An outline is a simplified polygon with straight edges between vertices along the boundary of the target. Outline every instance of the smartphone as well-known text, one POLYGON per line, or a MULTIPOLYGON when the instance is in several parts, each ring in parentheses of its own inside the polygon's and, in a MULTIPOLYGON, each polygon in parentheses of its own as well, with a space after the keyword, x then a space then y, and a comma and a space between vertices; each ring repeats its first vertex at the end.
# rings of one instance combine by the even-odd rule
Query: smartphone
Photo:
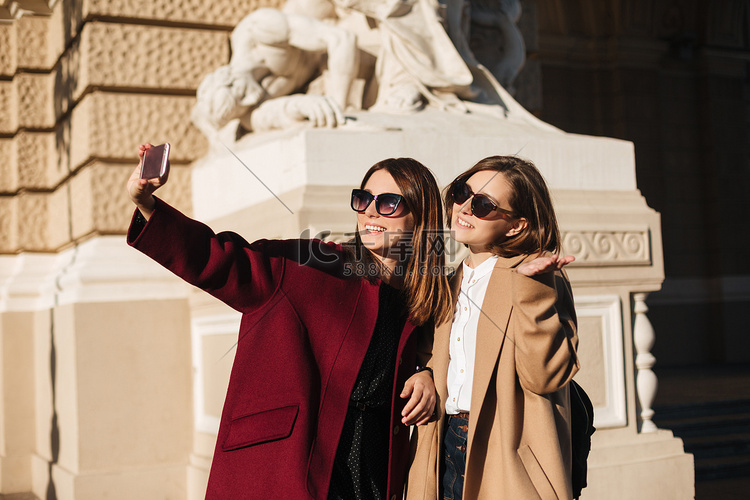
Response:
POLYGON ((154 146, 144 152, 142 168, 140 176, 142 179, 165 178, 169 170, 169 158, 170 144, 165 142, 165 144, 154 146))

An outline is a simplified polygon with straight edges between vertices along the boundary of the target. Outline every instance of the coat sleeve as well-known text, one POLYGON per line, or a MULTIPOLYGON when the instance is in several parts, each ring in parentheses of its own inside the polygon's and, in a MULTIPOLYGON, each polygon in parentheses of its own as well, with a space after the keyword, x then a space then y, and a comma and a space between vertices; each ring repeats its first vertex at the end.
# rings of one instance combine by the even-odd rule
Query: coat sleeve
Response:
POLYGON ((521 384, 525 389, 538 394, 547 394, 557 391, 568 383, 579 369, 579 363, 576 352, 578 340, 577 335, 576 317, 570 284, 563 272, 549 273, 531 277, 517 273, 514 269, 511 273, 513 304, 510 329, 515 346, 516 369, 521 384))
POLYGON ((158 198, 153 214, 145 225, 137 221, 139 213, 134 214, 127 236, 127 243, 145 254, 187 282, 204 290, 238 311, 246 312, 260 306, 273 295, 281 278, 283 261, 273 247, 283 242, 262 240, 249 244, 239 235, 229 232, 215 233, 206 225, 187 217, 158 198))

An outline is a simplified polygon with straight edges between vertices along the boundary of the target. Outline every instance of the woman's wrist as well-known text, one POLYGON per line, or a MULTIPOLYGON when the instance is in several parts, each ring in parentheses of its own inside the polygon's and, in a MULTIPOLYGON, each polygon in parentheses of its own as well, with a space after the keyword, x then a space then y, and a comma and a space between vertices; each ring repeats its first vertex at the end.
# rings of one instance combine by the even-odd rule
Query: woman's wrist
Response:
POLYGON ((148 199, 138 203, 136 205, 139 211, 144 217, 147 221, 151 216, 155 208, 156 203, 153 194, 148 199))

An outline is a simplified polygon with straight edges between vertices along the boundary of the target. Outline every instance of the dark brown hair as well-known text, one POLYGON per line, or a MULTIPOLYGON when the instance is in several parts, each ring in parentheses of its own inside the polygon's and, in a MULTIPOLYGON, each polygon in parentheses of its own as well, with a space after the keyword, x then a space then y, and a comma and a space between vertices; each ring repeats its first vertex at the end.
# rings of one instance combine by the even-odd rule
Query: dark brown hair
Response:
MULTIPOLYGON (((406 207, 412 215, 414 223, 409 256, 404 266, 405 277, 402 291, 413 323, 420 325, 432 320, 437 324, 450 319, 451 313, 449 285, 445 273, 445 262, 442 217, 442 207, 440 193, 436 180, 428 168, 412 158, 391 158, 379 162, 371 167, 365 175, 360 186, 363 190, 372 174, 379 170, 384 170, 390 174, 400 189, 406 207)), ((351 244, 357 262, 365 264, 360 268, 385 270, 379 260, 362 244, 359 233, 355 231, 355 237, 351 244)), ((366 272, 362 276, 370 279, 379 277, 366 272)))
MULTIPOLYGON (((492 253, 504 257, 509 257, 522 254, 538 254, 545 251, 560 253, 561 240, 558 226, 549 191, 543 176, 531 162, 515 156, 492 156, 481 160, 468 170, 458 176, 454 181, 466 181, 474 174, 481 171, 495 171, 503 174, 511 189, 509 203, 515 217, 527 219, 527 227, 517 234, 504 240, 490 244, 488 248, 492 253)), ((451 227, 453 207, 453 182, 445 189, 444 196, 448 228, 451 227)))

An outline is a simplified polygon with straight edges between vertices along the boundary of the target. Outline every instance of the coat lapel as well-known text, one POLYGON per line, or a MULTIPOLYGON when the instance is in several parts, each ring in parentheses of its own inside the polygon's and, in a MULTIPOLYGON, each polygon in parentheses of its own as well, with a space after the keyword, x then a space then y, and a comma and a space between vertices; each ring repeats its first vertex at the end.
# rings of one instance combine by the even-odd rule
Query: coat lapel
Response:
POLYGON ((524 255, 512 258, 499 258, 492 272, 481 309, 481 315, 478 322, 477 331, 475 361, 472 388, 468 442, 471 444, 479 415, 493 373, 506 339, 506 331, 512 309, 512 299, 509 287, 510 281, 508 274, 523 260, 524 255))

